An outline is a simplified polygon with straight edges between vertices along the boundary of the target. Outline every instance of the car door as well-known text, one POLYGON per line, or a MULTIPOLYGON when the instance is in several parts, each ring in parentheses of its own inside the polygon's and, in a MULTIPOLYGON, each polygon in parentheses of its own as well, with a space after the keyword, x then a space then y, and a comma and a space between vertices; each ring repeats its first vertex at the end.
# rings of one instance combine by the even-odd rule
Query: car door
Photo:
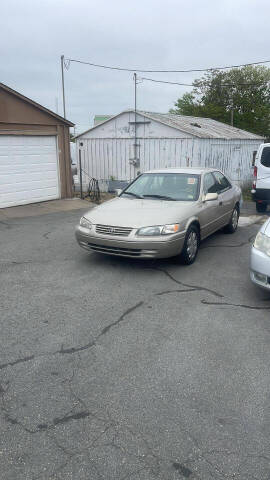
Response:
POLYGON ((215 171, 213 174, 216 180, 217 186, 217 191, 219 198, 220 228, 228 224, 230 220, 233 209, 235 205, 235 198, 234 191, 231 184, 227 178, 219 171, 215 171))
POLYGON ((201 239, 206 237, 220 228, 221 220, 220 221, 221 213, 219 204, 219 200, 208 201, 204 201, 204 196, 208 193, 217 193, 218 186, 215 178, 211 172, 204 174, 203 181, 202 192, 203 194, 202 201, 200 206, 199 219, 201 227, 201 239))
POLYGON ((261 151, 261 153, 257 166, 258 170, 257 175, 257 189, 270 189, 270 146, 264 146, 261 151))

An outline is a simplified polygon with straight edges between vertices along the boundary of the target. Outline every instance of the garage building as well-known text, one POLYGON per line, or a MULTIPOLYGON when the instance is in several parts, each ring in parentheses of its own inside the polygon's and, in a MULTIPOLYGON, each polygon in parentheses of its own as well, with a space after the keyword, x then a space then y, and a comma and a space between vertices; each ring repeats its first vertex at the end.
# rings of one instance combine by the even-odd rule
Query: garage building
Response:
POLYGON ((0 208, 26 204, 62 198, 72 197, 72 181, 70 159, 69 127, 74 124, 5 85, 0 82, 0 208))
POLYGON ((208 118, 194 117, 167 113, 167 114, 140 111, 135 114, 134 110, 128 110, 108 119, 77 136, 77 157, 80 148, 84 183, 88 182, 88 177, 93 177, 99 180, 102 187, 110 179, 130 181, 139 173, 151 169, 177 167, 214 167, 219 169, 229 176, 234 183, 246 186, 251 180, 253 172, 251 166, 254 153, 265 138, 254 134, 208 118))

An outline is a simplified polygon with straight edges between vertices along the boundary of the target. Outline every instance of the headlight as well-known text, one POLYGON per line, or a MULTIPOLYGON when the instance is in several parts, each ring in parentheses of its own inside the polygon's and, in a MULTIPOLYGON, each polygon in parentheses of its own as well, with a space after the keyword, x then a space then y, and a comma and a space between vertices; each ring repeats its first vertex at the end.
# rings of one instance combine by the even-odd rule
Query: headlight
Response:
POLYGON ((179 224, 174 224, 170 225, 156 226, 144 227, 142 228, 137 231, 137 235, 140 236, 156 236, 173 234, 178 232, 180 227, 179 224))
POLYGON ((81 226, 90 230, 92 228, 92 224, 89 220, 84 217, 83 216, 80 220, 80 226, 81 226))
POLYGON ((262 233, 260 231, 255 238, 254 247, 255 248, 264 253, 270 257, 270 238, 262 233))

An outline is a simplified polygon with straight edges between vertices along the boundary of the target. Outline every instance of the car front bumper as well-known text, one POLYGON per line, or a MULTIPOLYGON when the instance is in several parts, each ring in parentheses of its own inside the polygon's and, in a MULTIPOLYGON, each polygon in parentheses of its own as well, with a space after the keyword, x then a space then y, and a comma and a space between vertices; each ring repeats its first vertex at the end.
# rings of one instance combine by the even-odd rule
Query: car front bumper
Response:
POLYGON ((252 282, 265 289, 270 291, 270 257, 265 254, 252 246, 251 252, 250 269, 250 275, 252 282))
POLYGON ((135 237, 134 235, 130 238, 116 238, 115 236, 105 235, 98 235, 93 231, 80 226, 79 225, 76 229, 75 235, 79 245, 83 248, 89 251, 93 251, 106 254, 134 258, 166 258, 180 254, 184 244, 185 236, 185 232, 168 237, 161 238, 159 237, 135 237))

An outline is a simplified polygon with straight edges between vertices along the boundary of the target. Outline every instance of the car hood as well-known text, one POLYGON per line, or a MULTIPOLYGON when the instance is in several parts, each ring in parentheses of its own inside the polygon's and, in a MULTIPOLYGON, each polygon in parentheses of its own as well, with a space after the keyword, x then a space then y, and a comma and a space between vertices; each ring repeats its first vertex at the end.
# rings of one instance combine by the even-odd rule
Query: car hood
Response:
POLYGON ((132 199, 120 197, 111 200, 88 211, 84 216, 94 224, 99 224, 135 228, 147 226, 169 224, 178 223, 195 213, 195 206, 197 202, 190 202, 143 199, 132 199))

